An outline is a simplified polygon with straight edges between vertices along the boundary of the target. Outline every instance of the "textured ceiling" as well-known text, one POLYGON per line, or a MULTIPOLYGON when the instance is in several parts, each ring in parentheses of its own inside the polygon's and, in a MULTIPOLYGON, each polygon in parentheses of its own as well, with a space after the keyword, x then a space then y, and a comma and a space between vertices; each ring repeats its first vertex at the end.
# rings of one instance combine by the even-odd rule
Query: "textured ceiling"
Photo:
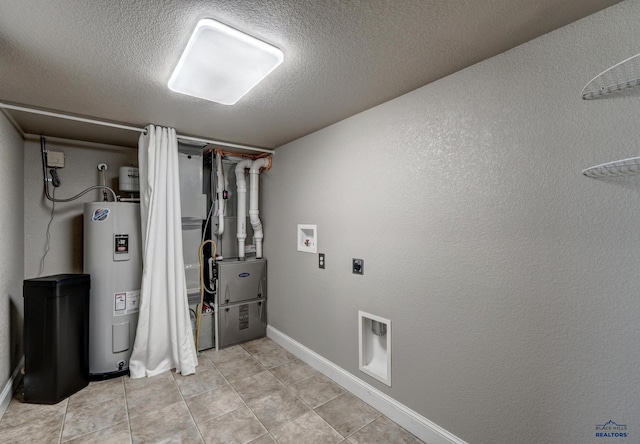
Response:
MULTIPOLYGON (((212 0, 142 0, 93 2, 81 0, 0 0, 0 101, 93 117, 140 127, 150 123, 175 127, 179 133, 269 148, 274 148, 516 46, 618 2, 614 0, 212 0), (171 92, 166 84, 198 19, 209 16, 282 48, 286 61, 234 106, 229 107, 171 92)), ((129 146, 136 146, 138 134, 12 111, 11 115, 25 132, 129 146)))

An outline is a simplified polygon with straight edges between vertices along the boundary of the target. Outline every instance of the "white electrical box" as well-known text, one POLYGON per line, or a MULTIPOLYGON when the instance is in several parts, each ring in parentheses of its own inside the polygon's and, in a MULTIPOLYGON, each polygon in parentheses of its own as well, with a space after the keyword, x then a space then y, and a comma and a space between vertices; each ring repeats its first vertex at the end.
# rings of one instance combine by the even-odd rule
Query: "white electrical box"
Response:
POLYGON ((63 152, 49 151, 47 153, 47 166, 53 168, 63 168, 64 166, 65 156, 63 152))
POLYGON ((299 251, 311 253, 317 253, 317 225, 298 224, 297 243, 297 250, 299 251))

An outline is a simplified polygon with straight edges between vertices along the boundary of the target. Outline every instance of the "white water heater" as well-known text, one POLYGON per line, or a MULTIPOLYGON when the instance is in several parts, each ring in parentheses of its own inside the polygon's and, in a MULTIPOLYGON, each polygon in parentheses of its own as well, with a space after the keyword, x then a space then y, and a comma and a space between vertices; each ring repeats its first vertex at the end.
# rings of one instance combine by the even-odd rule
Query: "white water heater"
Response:
POLYGON ((91 379, 104 379, 127 374, 137 326, 142 272, 140 223, 139 203, 111 202, 84 203, 84 273, 91 275, 89 331, 89 372, 91 379))

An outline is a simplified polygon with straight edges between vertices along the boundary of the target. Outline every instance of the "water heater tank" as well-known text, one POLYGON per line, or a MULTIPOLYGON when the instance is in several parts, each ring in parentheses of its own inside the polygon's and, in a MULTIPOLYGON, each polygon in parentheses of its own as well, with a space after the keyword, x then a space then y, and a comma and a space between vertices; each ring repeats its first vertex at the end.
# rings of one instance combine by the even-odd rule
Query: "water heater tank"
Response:
POLYGON ((118 202, 84 203, 84 273, 91 275, 91 285, 89 311, 89 374, 92 379, 102 379, 127 374, 137 326, 139 305, 142 268, 141 251, 140 216, 139 204, 118 202))

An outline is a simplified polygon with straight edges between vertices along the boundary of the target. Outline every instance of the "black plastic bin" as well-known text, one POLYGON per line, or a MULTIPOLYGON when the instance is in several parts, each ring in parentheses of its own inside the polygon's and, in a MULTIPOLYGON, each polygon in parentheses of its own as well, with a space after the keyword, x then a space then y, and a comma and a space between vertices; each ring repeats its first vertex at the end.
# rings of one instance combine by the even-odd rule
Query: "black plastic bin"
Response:
POLYGON ((26 280, 23 284, 24 310, 24 338, 25 360, 24 401, 32 403, 55 404, 70 396, 88 385, 89 381, 88 349, 89 343, 89 308, 90 276, 86 274, 62 274, 26 280))

